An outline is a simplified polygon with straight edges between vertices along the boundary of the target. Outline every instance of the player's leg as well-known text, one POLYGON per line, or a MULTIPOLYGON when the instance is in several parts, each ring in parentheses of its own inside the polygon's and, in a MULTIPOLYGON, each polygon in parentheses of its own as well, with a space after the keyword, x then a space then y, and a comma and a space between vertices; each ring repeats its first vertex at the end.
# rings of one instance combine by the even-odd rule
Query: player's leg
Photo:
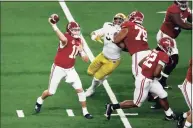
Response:
POLYGON ((79 76, 76 71, 77 70, 73 69, 67 72, 67 77, 65 79, 66 82, 72 85, 75 90, 76 90, 78 97, 80 103, 82 107, 82 112, 84 117, 88 119, 92 119, 93 118, 92 115, 90 115, 87 109, 86 100, 86 96, 84 91, 82 87, 82 84, 80 80, 79 76))
MULTIPOLYGON (((187 104, 190 109, 191 110, 193 109, 192 106, 193 108, 192 103, 192 98, 191 93, 193 90, 191 83, 186 80, 185 80, 182 85, 177 86, 181 89, 181 90, 187 104)), ((188 111, 188 112, 183 113, 179 116, 178 120, 178 124, 176 124, 180 127, 183 127, 184 121, 190 114, 193 114, 191 112, 193 111, 188 111)))
POLYGON ((103 64, 100 68, 94 75, 94 80, 93 78, 92 84, 88 90, 86 91, 86 95, 87 97, 93 95, 95 91, 96 87, 100 86, 109 74, 110 74, 119 66, 120 62, 120 60, 108 60, 107 58, 103 58, 103 64))
POLYGON ((183 128, 190 128, 192 125, 192 111, 191 111, 189 116, 188 116, 186 120, 183 128))
POLYGON ((103 60, 105 59, 102 53, 100 53, 89 66, 87 70, 87 73, 92 76, 93 76, 93 79, 90 87, 88 88, 86 92, 86 96, 91 96, 94 92, 96 87, 101 84, 102 81, 96 78, 95 77, 95 73, 100 69, 103 64, 103 60))
POLYGON ((136 77, 135 84, 134 99, 135 100, 126 100, 117 104, 107 104, 106 107, 106 114, 108 121, 110 118, 111 114, 114 110, 122 108, 123 109, 127 109, 131 108, 140 107, 142 104, 146 99, 148 95, 149 90, 150 88, 151 80, 145 78, 141 79, 138 79, 138 77, 136 77))
POLYGON ((134 77, 135 77, 139 74, 140 74, 142 70, 140 66, 138 65, 141 60, 145 57, 149 55, 151 51, 149 50, 145 50, 147 51, 141 51, 132 55, 132 72, 134 77))
POLYGON ((65 77, 66 74, 61 70, 63 69, 53 64, 50 75, 49 84, 48 89, 44 91, 43 92, 41 96, 37 98, 36 104, 35 106, 35 110, 38 114, 39 111, 40 113, 41 107, 45 99, 50 96, 54 95, 60 82, 63 77, 65 77))
POLYGON ((168 120, 174 120, 175 118, 175 116, 172 110, 169 105, 167 98, 168 94, 167 93, 163 88, 161 84, 156 80, 154 79, 150 89, 150 92, 155 94, 159 97, 159 101, 161 106, 164 110, 166 116, 165 119, 168 120))

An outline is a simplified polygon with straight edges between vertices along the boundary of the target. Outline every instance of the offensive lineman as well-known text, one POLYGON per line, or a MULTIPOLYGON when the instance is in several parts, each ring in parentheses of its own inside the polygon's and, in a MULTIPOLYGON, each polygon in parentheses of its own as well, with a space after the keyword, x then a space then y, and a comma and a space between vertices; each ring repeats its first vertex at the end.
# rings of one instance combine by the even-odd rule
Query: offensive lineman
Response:
POLYGON ((119 13, 114 16, 112 24, 111 22, 105 22, 103 26, 103 28, 101 28, 92 32, 91 35, 91 39, 102 43, 101 38, 103 38, 104 42, 103 50, 95 59, 89 66, 87 71, 89 75, 93 76, 92 84, 91 85, 86 92, 86 96, 88 97, 94 94, 96 87, 100 86, 109 74, 110 74, 119 66, 121 57, 122 48, 113 43, 111 39, 110 40, 109 35, 112 35, 117 32, 121 30, 120 25, 125 21, 126 17, 123 13, 119 13))
POLYGON ((188 1, 186 0, 175 0, 173 4, 172 5, 168 7, 166 15, 163 23, 160 29, 157 34, 157 41, 158 43, 160 39, 164 37, 169 37, 173 39, 174 43, 174 47, 172 50, 171 59, 169 64, 167 65, 166 66, 162 72, 162 77, 159 81, 162 85, 165 88, 169 88, 167 85, 166 81, 170 74, 176 66, 178 64, 178 60, 179 60, 177 44, 175 39, 177 38, 181 31, 181 29, 190 30, 192 30, 192 15, 190 10, 188 6, 188 1))
POLYGON ((147 33, 146 29, 142 26, 144 18, 144 16, 142 12, 138 11, 134 11, 129 15, 128 16, 128 20, 121 24, 121 31, 117 34, 112 36, 111 39, 112 39, 114 43, 118 44, 122 42, 123 41, 126 46, 127 49, 129 54, 132 56, 132 72, 134 77, 135 77, 141 72, 141 68, 138 65, 139 62, 151 52, 149 49, 149 48, 147 40, 147 33))
POLYGON ((165 37, 161 39, 159 45, 158 43, 159 48, 155 49, 152 50, 150 54, 146 57, 142 59, 139 65, 141 67, 142 71, 136 76, 135 83, 134 99, 132 100, 126 100, 120 103, 116 104, 107 104, 106 107, 106 115, 108 120, 109 120, 112 113, 115 109, 123 108, 121 109, 140 107, 142 103, 146 100, 147 97, 149 92, 156 94, 160 99, 160 103, 164 110, 166 116, 165 117, 166 120, 174 120, 175 116, 173 112, 169 106, 167 99, 167 92, 163 89, 162 85, 158 82, 158 80, 161 76, 161 71, 164 67, 169 61, 169 56, 172 48, 174 44, 173 43, 172 39, 168 38, 169 37, 165 37))
POLYGON ((186 77, 186 79, 185 79, 183 84, 178 86, 181 90, 183 95, 190 110, 189 111, 184 113, 179 116, 177 125, 178 127, 179 128, 187 128, 191 127, 192 123, 192 108, 193 110, 192 101, 192 95, 191 95, 193 91, 192 82, 192 60, 191 58, 190 62, 186 77), (186 120, 184 123, 185 118, 186 120))
POLYGON ((86 98, 85 93, 82 87, 82 84, 78 75, 74 67, 75 63, 75 59, 77 55, 80 55, 83 60, 83 61, 88 62, 88 58, 83 49, 82 46, 83 45, 80 36, 80 27, 78 23, 74 22, 69 22, 66 27, 67 32, 63 34, 59 29, 56 24, 52 23, 51 22, 51 18, 52 20, 54 16, 52 15, 48 20, 48 21, 52 27, 58 37, 60 41, 58 47, 58 49, 54 62, 52 66, 49 83, 48 89, 43 92, 41 96, 37 98, 37 103, 36 101, 35 109, 36 113, 40 113, 41 107, 45 99, 50 96, 54 95, 61 80, 63 80, 67 83, 71 84, 76 91, 80 102, 82 106, 82 112, 84 117, 88 119, 92 119, 94 117, 88 113, 86 105, 86 98))

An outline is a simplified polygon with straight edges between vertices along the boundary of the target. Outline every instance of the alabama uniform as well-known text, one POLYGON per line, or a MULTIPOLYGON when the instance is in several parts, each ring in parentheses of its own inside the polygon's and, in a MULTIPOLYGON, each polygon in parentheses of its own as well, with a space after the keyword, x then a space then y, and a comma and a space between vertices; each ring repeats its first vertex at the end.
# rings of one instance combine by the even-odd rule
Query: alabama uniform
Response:
POLYGON ((169 57, 165 52, 154 50, 151 51, 151 52, 146 58, 142 65, 142 70, 141 74, 139 74, 136 78, 135 84, 134 99, 134 103, 138 106, 139 106, 145 101, 147 97, 149 92, 150 92, 157 95, 158 96, 162 99, 167 97, 167 92, 166 92, 158 81, 159 80, 155 79, 153 75, 156 67, 157 67, 158 64, 162 65, 164 67, 169 61, 169 57))
MULTIPOLYGON (((48 20, 54 30, 60 41, 59 43, 57 52, 51 70, 49 82, 48 89, 45 90, 39 98, 38 96, 35 107, 35 113, 39 113, 43 104, 43 103, 46 98, 55 94, 59 84, 61 80, 63 80, 73 86, 74 90, 75 89, 78 96, 79 101, 81 104, 82 108, 83 116, 88 119, 93 119, 92 115, 88 113, 86 105, 86 96, 84 90, 83 90, 81 81, 74 67, 75 63, 76 55, 80 55, 83 60, 87 62, 88 58, 85 53, 83 49, 82 42, 80 36, 80 27, 78 23, 73 21, 68 23, 66 27, 66 33, 63 34, 58 28, 56 24, 56 23, 51 22, 52 18, 49 18, 48 20)), ((54 17, 55 13, 50 17, 54 17)))
POLYGON ((188 1, 184 0, 175 0, 173 4, 172 5, 168 7, 164 20, 159 31, 158 31, 156 39, 158 43, 160 39, 164 37, 168 37, 172 39, 173 39, 174 44, 174 48, 172 50, 171 55, 171 59, 170 64, 166 65, 165 69, 162 72, 162 77, 159 81, 165 89, 169 88, 166 81, 169 76, 171 73, 175 68, 178 63, 179 59, 177 44, 175 39, 178 37, 181 31, 181 29, 192 30, 192 23, 191 25, 192 19, 192 15, 190 10, 188 6, 188 1))
POLYGON ((48 89, 50 93, 55 94, 57 88, 59 84, 62 79, 66 81, 65 82, 72 84, 72 85, 75 89, 79 89, 82 88, 82 85, 79 77, 74 67, 75 63, 75 59, 78 53, 79 53, 79 49, 81 46, 81 42, 80 38, 75 39, 70 35, 68 33, 64 33, 65 36, 68 40, 68 42, 66 46, 63 46, 60 41, 57 53, 55 57, 54 63, 51 70, 50 80, 49 84, 49 88, 48 89))
POLYGON ((190 9, 188 8, 185 10, 184 11, 180 10, 180 8, 175 3, 173 4, 172 5, 168 7, 165 17, 163 24, 162 24, 160 29, 158 33, 157 34, 157 41, 158 43, 160 39, 164 37, 169 37, 173 39, 174 43, 174 48, 172 50, 172 55, 174 54, 178 54, 177 44, 176 43, 175 38, 177 38, 181 31, 181 28, 173 22, 169 15, 171 13, 176 14, 180 14, 181 18, 184 23, 186 23, 188 18, 191 18, 192 16, 190 9))
POLYGON ((147 32, 145 28, 141 25, 130 21, 125 21, 121 26, 121 28, 128 28, 128 32, 125 38, 124 37, 124 42, 127 48, 129 53, 132 57, 132 72, 134 76, 136 76, 141 72, 141 68, 138 65, 139 62, 150 53, 149 47, 147 41, 147 32))
POLYGON ((178 86, 181 90, 183 95, 184 95, 185 100, 187 104, 191 111, 193 109, 192 104, 192 95, 191 95, 193 91, 192 84, 192 60, 191 58, 189 65, 188 71, 187 72, 186 79, 185 79, 183 84, 178 86))

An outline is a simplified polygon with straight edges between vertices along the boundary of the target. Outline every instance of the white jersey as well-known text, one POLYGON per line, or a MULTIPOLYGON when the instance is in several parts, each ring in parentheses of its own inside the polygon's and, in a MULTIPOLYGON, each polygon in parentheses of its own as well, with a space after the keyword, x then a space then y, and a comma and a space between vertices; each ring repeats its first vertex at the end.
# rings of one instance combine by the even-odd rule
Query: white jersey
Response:
POLYGON ((102 52, 106 58, 107 57, 109 59, 118 59, 120 58, 122 49, 119 47, 114 43, 112 41, 109 36, 112 35, 116 34, 115 33, 120 31, 121 30, 120 26, 116 25, 112 24, 114 23, 109 22, 105 22, 103 26, 104 27, 95 31, 94 32, 96 36, 98 36, 103 37, 104 43, 103 51, 102 52))

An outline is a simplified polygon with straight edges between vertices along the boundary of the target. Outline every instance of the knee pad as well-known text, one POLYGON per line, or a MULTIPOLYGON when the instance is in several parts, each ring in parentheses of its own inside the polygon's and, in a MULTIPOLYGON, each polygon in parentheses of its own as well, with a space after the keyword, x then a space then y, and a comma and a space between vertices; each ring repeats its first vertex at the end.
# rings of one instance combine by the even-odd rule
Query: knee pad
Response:
POLYGON ((82 102, 86 101, 86 96, 84 91, 81 92, 76 94, 78 94, 79 101, 82 102))

